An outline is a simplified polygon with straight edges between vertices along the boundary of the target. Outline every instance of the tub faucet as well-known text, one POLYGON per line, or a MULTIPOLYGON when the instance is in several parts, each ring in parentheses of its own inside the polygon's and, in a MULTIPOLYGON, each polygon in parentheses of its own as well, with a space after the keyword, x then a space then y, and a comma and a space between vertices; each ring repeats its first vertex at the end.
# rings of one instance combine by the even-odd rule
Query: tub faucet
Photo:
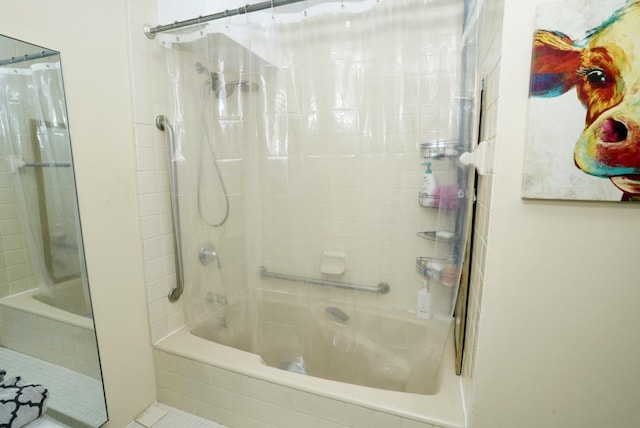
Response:
POLYGON ((210 264, 216 261, 219 269, 221 268, 220 255, 217 251, 216 247, 210 242, 206 242, 201 248, 199 254, 199 259, 201 264, 205 266, 210 264))
POLYGON ((337 307, 328 307, 327 306, 326 311, 330 316, 336 320, 344 323, 348 321, 350 317, 344 311, 337 307))

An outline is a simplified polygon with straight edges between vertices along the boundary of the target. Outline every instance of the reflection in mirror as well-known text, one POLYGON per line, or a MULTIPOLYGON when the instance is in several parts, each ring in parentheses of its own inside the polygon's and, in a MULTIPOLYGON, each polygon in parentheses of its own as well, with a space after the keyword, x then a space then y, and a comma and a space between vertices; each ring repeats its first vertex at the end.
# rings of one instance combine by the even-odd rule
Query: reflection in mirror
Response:
POLYGON ((38 425, 44 420, 50 420, 46 426, 99 427, 107 421, 107 416, 80 229, 78 208, 59 52, 54 51, 0 35, 0 395, 17 399, 20 384, 38 386, 23 389, 23 398, 26 390, 34 407, 16 401, 20 420, 9 422, 14 415, 6 405, 0 407, 0 426, 19 426, 33 418, 38 425), (42 416, 39 411, 47 408, 42 416))

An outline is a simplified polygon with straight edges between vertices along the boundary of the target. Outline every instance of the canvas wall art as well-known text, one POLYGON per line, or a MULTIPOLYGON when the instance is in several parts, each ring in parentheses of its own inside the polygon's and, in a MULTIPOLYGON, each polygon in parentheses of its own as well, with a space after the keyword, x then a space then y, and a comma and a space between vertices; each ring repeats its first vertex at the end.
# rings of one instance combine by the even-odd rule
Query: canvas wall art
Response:
POLYGON ((526 198, 576 200, 640 201, 640 0, 570 0, 542 5, 537 10, 536 27, 533 39, 529 100, 528 138, 524 161, 522 195, 526 198))

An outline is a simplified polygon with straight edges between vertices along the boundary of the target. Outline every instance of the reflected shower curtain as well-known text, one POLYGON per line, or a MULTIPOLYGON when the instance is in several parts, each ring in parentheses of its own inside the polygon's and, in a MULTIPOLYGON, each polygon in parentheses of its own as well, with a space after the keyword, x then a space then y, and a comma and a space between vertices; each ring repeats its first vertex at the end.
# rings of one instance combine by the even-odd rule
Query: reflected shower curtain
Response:
MULTIPOLYGON (((421 143, 460 139, 461 53, 463 2, 410 0, 389 1, 319 2, 308 8, 306 2, 220 21, 192 30, 158 36, 166 49, 167 67, 173 95, 173 114, 180 153, 173 155, 180 165, 183 249, 186 276, 185 307, 192 331, 216 341, 258 353, 270 346, 259 332, 275 322, 263 309, 265 300, 304 308, 297 323, 289 328, 289 361, 293 361, 307 340, 304 324, 346 314, 354 332, 335 345, 349 352, 355 342, 376 341, 366 336, 371 329, 362 313, 375 313, 383 317, 416 320, 416 300, 424 278, 416 272, 416 257, 428 256, 444 260, 451 255, 451 243, 428 242, 416 235, 423 230, 453 230, 456 226, 456 213, 418 205, 418 192, 426 161, 421 155, 421 143), (263 277, 264 271, 375 288, 380 282, 391 284, 388 294, 323 286, 306 281, 287 281, 263 277), (220 263, 203 263, 199 255, 207 242, 215 246, 220 263), (214 324, 215 334, 201 326, 214 324)), ((434 359, 438 359, 448 332, 457 288, 455 278, 448 284, 427 280, 433 301, 431 326, 440 321, 444 327, 431 333, 436 345, 434 359)), ((458 167, 433 161, 431 167, 441 185, 458 181, 458 167)), ((408 339, 401 352, 411 353, 428 345, 408 339)))
POLYGON ((15 216, 21 219, 31 261, 33 279, 26 278, 22 281, 10 284, 12 293, 40 286, 45 292, 52 293, 53 284, 80 277, 87 304, 88 297, 82 252, 75 188, 67 124, 64 92, 59 62, 30 62, 0 68, 0 152, 3 162, 3 170, 10 181, 2 183, 17 199, 15 216))

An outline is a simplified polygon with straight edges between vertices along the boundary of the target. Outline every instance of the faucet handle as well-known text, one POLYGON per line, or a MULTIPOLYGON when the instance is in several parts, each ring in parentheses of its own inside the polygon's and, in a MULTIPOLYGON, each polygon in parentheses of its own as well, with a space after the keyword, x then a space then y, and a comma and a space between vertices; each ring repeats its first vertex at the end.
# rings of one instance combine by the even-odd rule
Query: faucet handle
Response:
POLYGON ((218 268, 221 268, 220 256, 217 251, 214 245, 209 242, 205 242, 202 246, 199 253, 199 260, 202 265, 206 266, 212 263, 213 261, 217 261, 218 268))

